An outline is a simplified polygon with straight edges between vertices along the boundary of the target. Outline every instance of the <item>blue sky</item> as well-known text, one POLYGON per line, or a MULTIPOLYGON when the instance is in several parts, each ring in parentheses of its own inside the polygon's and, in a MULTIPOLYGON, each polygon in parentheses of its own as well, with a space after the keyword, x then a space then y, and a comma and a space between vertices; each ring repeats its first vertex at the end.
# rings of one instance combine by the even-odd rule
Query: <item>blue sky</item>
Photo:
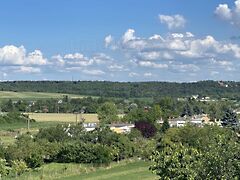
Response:
POLYGON ((2 0, 0 4, 1 27, 0 32, 0 74, 1 80, 72 80, 99 80, 122 81, 171 81, 186 82, 202 80, 240 80, 240 0, 227 1, 215 0, 203 0, 199 1, 185 0, 123 0, 119 1, 105 0, 20 0, 2 0))

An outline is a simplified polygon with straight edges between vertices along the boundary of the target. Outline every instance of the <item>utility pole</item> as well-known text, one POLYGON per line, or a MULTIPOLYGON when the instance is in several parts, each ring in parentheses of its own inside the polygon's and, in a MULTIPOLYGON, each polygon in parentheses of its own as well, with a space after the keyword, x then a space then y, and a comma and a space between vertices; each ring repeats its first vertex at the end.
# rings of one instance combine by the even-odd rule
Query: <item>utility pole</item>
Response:
POLYGON ((29 110, 27 111, 28 113, 27 126, 28 133, 30 130, 30 120, 29 116, 31 111, 31 106, 33 105, 29 104, 28 108, 25 110, 29 110))
POLYGON ((63 101, 62 100, 58 100, 57 105, 57 110, 59 115, 59 110, 60 106, 59 108, 60 104, 62 104, 63 101))
POLYGON ((84 105, 81 109, 80 114, 81 112, 81 116, 80 119, 82 123, 84 122, 83 113, 85 112, 85 108, 84 105))
POLYGON ((77 124, 77 118, 78 112, 75 112, 76 118, 76 126, 77 124))
POLYGON ((27 125, 28 133, 30 129, 30 119, 28 117, 28 121, 27 125))

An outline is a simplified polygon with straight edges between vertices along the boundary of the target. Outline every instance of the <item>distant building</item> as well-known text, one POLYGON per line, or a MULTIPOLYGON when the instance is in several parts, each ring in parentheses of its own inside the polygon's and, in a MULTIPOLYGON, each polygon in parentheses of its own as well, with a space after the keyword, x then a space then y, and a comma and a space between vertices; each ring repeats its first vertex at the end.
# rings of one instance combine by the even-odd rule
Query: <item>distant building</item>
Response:
POLYGON ((134 124, 127 124, 123 123, 125 124, 111 124, 110 127, 111 130, 117 133, 122 133, 120 134, 126 133, 130 133, 132 128, 136 127, 135 126, 134 124))
MULTIPOLYGON (((186 125, 187 124, 191 124, 196 126, 201 127, 205 124, 209 124, 211 123, 209 118, 207 114, 201 114, 201 115, 187 116, 174 118, 170 118, 169 121, 168 119, 170 127, 182 127, 186 125)), ((163 120, 162 119, 157 121, 158 124, 163 124, 163 120)))
POLYGON ((170 127, 181 127, 185 126, 186 122, 186 119, 183 117, 177 117, 179 118, 174 118, 169 120, 169 123, 170 127))
POLYGON ((177 101, 183 102, 187 101, 187 98, 177 98, 177 101))
POLYGON ((97 125, 97 123, 83 123, 83 127, 84 127, 86 131, 92 131, 96 129, 97 125))
MULTIPOLYGON (((111 130, 117 133, 121 133, 122 134, 126 133, 130 133, 132 128, 136 127, 135 126, 134 124, 129 124, 121 123, 123 124, 115 123, 117 124, 112 124, 108 125, 111 130)), ((83 126, 86 131, 91 131, 95 130, 98 126, 98 123, 83 123, 83 126)))
POLYGON ((237 114, 240 114, 240 108, 236 109, 233 111, 237 114))
POLYGON ((191 98, 196 100, 197 99, 199 98, 199 95, 192 95, 192 97, 191 98))

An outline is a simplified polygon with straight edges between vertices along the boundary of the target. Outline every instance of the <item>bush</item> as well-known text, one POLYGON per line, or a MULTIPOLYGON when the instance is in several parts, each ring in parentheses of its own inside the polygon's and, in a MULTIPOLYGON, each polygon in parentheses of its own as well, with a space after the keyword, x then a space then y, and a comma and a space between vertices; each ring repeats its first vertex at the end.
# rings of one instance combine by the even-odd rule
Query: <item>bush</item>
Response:
POLYGON ((1 178, 1 177, 6 176, 8 173, 10 169, 7 165, 7 163, 5 159, 0 158, 0 180, 1 178))
POLYGON ((107 164, 111 162, 112 161, 112 157, 111 155, 112 149, 109 147, 99 144, 83 143, 79 143, 76 142, 72 143, 68 143, 64 144, 64 145, 55 158, 57 162, 66 163, 72 163, 70 162, 79 163, 86 163, 103 164, 107 164))
POLYGON ((0 117, 0 123, 26 123, 28 119, 29 120, 32 122, 35 122, 35 120, 29 119, 25 116, 17 112, 10 112, 5 115, 1 116, 0 117))
POLYGON ((156 133, 157 130, 155 126, 152 124, 146 121, 137 121, 135 124, 135 128, 139 130, 142 133, 143 137, 148 138, 153 137, 156 133))
POLYGON ((28 167, 34 169, 42 166, 44 162, 43 159, 42 155, 40 154, 35 153, 31 154, 31 156, 27 157, 25 160, 28 167))
POLYGON ((21 160, 25 161, 30 168, 34 168, 39 167, 43 164, 44 151, 44 147, 40 146, 40 144, 39 143, 34 141, 31 135, 27 134, 26 134, 17 138, 17 140, 15 144, 7 147, 5 155, 6 159, 9 163, 16 160, 21 160))
POLYGON ((16 177, 22 174, 27 171, 28 171, 28 169, 26 163, 22 160, 15 160, 11 162, 12 166, 11 173, 13 173, 16 177))
POLYGON ((240 158, 239 154, 240 150, 240 144, 237 135, 231 130, 213 126, 208 126, 201 128, 187 126, 182 128, 170 129, 162 136, 154 155, 152 156, 153 164, 150 169, 162 178, 169 179, 238 179, 240 176, 240 164, 239 166, 240 158))

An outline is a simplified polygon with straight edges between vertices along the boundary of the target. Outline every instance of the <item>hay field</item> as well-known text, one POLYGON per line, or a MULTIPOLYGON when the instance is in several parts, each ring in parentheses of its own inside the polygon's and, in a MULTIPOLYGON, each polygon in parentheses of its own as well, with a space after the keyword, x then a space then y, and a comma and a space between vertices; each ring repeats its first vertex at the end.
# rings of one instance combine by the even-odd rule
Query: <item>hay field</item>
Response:
MULTIPOLYGON (((68 123, 76 122, 76 114, 66 113, 29 113, 29 117, 36 120, 38 122, 70 122, 68 123)), ((98 122, 98 118, 97 114, 78 114, 77 117, 78 123, 83 117, 85 120, 85 122, 98 122)))

